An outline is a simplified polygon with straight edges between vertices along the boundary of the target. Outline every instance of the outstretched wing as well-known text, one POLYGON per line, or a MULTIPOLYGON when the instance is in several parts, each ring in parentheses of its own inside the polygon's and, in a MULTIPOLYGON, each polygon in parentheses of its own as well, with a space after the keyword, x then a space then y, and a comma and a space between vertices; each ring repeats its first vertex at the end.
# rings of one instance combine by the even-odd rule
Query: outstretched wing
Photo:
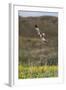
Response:
POLYGON ((43 42, 48 42, 46 38, 46 34, 45 33, 41 33, 39 28, 38 27, 34 29, 38 32, 37 33, 40 37, 43 42))

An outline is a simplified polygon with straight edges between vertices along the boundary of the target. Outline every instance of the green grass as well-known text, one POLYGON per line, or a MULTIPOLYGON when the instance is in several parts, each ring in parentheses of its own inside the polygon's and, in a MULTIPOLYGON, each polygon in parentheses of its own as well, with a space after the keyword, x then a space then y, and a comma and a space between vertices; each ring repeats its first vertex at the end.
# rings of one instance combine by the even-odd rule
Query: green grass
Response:
POLYGON ((57 77, 58 75, 58 66, 25 66, 19 65, 18 70, 19 71, 18 78, 21 79, 34 78, 40 78, 53 77, 57 77))

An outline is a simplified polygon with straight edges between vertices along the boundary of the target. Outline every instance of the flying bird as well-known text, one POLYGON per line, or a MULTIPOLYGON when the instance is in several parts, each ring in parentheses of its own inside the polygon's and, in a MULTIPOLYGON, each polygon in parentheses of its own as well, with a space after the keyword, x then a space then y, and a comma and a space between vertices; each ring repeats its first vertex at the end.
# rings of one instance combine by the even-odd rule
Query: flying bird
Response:
POLYGON ((37 33, 40 37, 43 42, 48 42, 46 38, 46 34, 44 33, 45 32, 41 33, 39 28, 36 24, 35 26, 35 31, 36 29, 37 33))

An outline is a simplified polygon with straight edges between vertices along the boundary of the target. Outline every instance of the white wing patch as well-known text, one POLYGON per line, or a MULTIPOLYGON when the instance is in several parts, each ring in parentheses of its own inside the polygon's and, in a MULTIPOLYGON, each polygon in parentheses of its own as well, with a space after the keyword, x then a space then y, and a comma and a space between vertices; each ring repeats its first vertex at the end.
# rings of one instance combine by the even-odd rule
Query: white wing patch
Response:
POLYGON ((40 33, 40 31, 38 27, 34 29, 38 32, 37 33, 40 37, 43 42, 48 41, 45 39, 46 35, 45 33, 40 33))

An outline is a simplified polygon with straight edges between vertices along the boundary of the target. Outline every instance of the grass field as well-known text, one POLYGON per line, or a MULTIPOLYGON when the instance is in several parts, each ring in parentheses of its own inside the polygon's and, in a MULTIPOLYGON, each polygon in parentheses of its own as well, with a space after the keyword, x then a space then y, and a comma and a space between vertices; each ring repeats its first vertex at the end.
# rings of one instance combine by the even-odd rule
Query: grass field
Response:
POLYGON ((58 67, 56 66, 31 66, 31 67, 19 65, 19 77, 18 75, 19 79, 35 78, 40 78, 53 77, 57 77, 58 75, 58 67))
POLYGON ((58 59, 57 52, 57 48, 56 44, 53 43, 56 41, 51 40, 51 42, 47 45, 43 45, 45 44, 39 43, 41 42, 40 39, 36 38, 26 38, 20 37, 19 39, 20 43, 19 46, 20 44, 19 57, 19 64, 18 73, 19 71, 18 76, 19 79, 36 78, 40 78, 53 77, 57 77, 58 75, 58 59))

